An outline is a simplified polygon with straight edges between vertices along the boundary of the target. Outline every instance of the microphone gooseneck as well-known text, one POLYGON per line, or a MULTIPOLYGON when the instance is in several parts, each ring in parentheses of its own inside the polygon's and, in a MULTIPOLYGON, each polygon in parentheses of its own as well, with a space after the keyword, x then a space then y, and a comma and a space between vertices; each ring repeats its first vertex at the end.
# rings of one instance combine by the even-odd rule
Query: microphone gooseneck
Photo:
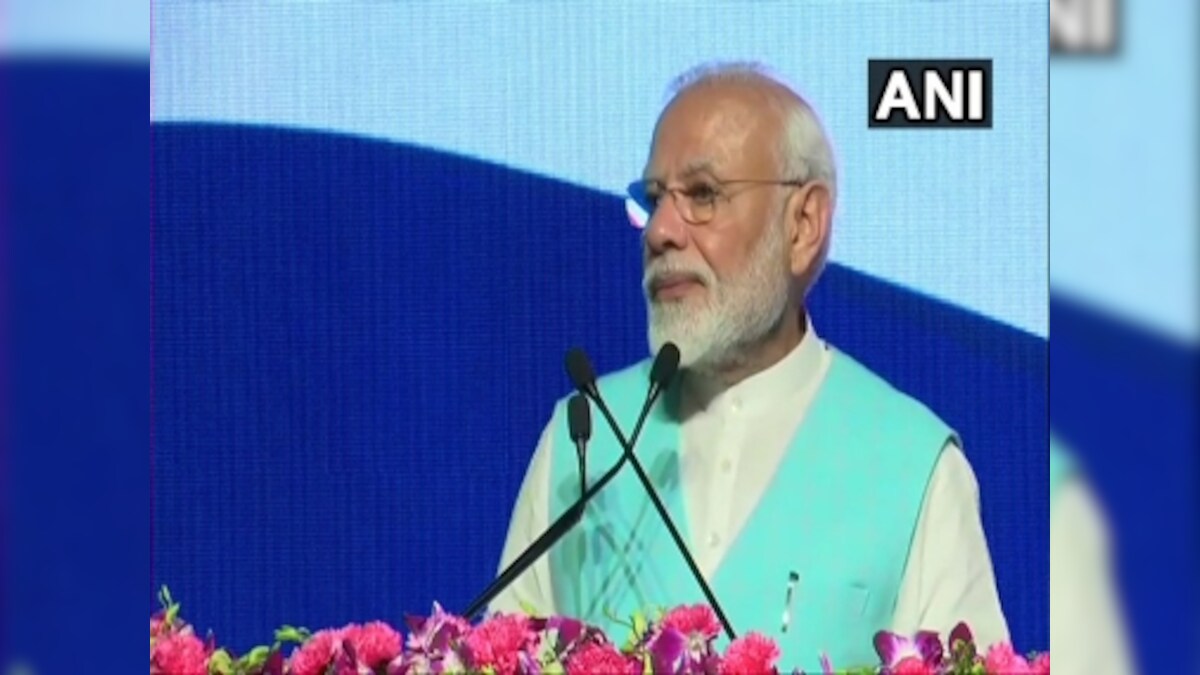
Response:
MULTIPOLYGON (((532 543, 512 562, 501 573, 471 604, 462 616, 469 621, 478 617, 492 601, 547 552, 581 521, 588 503, 614 479, 633 455, 627 449, 607 472, 589 488, 583 491, 582 496, 550 525, 547 530, 532 543)), ((591 419, 590 406, 583 396, 575 396, 567 403, 568 426, 571 438, 579 447, 577 439, 582 438, 586 441, 591 432, 591 419), (572 406, 576 409, 573 423, 572 406)), ((581 377, 595 385, 595 375, 587 356, 579 350, 573 350, 567 354, 567 370, 577 389, 576 376, 581 377)), ((661 389, 649 393, 629 442, 612 422, 611 417, 607 417, 623 448, 631 448, 638 438, 646 416, 661 393, 661 389)))
MULTIPOLYGON (((568 357, 568 373, 579 392, 594 401, 623 448, 623 459, 628 459, 655 509, 667 528, 671 537, 705 596, 720 621, 727 636, 731 641, 736 639, 735 631, 691 554, 668 511, 659 497, 641 463, 633 452, 633 445, 625 440, 611 412, 601 396, 596 385, 594 370, 582 350, 573 350, 568 357)), ((633 438, 637 438, 651 406, 668 387, 678 369, 680 354, 677 346, 672 343, 666 343, 656 356, 650 371, 650 379, 648 396, 634 430, 633 438)))

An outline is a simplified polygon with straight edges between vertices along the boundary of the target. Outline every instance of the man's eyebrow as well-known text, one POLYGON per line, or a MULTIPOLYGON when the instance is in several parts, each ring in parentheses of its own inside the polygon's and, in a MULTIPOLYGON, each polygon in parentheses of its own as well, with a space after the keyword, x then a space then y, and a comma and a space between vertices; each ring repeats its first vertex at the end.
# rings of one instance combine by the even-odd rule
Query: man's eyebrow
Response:
MULTIPOLYGON (((705 158, 701 158, 686 163, 680 173, 680 179, 685 179, 690 178, 702 173, 707 173, 715 176, 715 168, 711 159, 705 158)), ((643 180, 649 182, 651 181, 664 182, 661 177, 653 176, 650 171, 643 172, 643 180)))
POLYGON ((692 177, 700 173, 705 173, 714 174, 714 167, 713 162, 709 159, 705 158, 694 160, 685 165, 681 173, 682 178, 692 177))

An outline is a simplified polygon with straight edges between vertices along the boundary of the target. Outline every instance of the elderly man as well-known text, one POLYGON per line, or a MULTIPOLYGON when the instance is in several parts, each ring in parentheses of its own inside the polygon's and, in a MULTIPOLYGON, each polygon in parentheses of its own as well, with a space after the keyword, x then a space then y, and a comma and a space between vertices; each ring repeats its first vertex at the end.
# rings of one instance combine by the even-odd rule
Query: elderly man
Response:
MULTIPOLYGON (((647 421, 636 450, 736 631, 762 631, 780 642, 784 665, 818 672, 822 651, 840 666, 873 663, 872 636, 879 629, 948 631, 960 620, 968 621, 984 643, 1008 639, 979 513, 977 485, 955 432, 928 410, 819 338, 804 301, 826 262, 837 190, 832 149, 814 112, 801 97, 757 65, 704 66, 680 78, 656 126, 648 162, 630 192, 650 214, 644 233, 646 293, 652 351, 671 341, 680 348, 682 373, 647 421)), ((512 612, 522 607, 577 616, 620 634, 616 619, 657 607, 705 601, 633 471, 626 471, 593 501, 581 525, 491 607, 512 612)), ((532 460, 512 517, 502 562, 505 566, 579 496, 578 467, 561 401, 532 460)), ((599 389, 624 424, 632 427, 646 392, 649 361, 600 378, 599 389)), ((590 481, 612 465, 622 451, 600 423, 589 450, 590 481)))

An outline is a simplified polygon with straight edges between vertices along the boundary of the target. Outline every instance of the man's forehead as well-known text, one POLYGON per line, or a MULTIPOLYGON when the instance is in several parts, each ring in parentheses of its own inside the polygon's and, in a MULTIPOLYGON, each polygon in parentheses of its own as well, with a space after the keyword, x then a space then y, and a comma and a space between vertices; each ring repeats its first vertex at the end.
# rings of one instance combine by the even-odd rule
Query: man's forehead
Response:
POLYGON ((657 133, 651 147, 645 170, 647 177, 660 177, 668 175, 683 179, 705 174, 721 177, 749 169, 769 157, 768 148, 762 143, 755 142, 751 135, 739 130, 707 136, 670 137, 664 138, 657 133))
POLYGON ((664 110, 655 128, 647 164, 647 173, 672 173, 684 177, 701 173, 716 173, 740 169, 742 164, 759 162, 770 154, 768 134, 773 119, 759 107, 755 109, 741 93, 713 89, 682 94, 664 110))

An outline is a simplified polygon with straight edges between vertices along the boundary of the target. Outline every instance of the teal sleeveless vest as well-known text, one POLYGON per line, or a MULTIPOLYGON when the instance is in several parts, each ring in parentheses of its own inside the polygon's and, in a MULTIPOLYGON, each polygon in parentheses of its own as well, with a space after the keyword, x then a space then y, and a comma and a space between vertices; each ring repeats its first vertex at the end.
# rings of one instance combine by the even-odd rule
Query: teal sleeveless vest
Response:
MULTIPOLYGON (((780 668, 820 672, 820 653, 827 653, 837 668, 878 662, 871 642, 876 631, 889 628, 926 486, 941 450, 956 434, 924 406, 896 390, 849 357, 835 351, 827 376, 766 492, 708 581, 738 635, 756 630, 778 641, 782 654, 780 668), (789 573, 798 574, 787 633, 781 632, 789 573)), ((704 602, 704 597, 632 469, 628 467, 589 504, 583 522, 549 553, 555 609, 601 627, 618 641, 630 632, 623 624, 634 612, 704 602)), ((690 549, 694 549, 684 506, 679 473, 680 427, 673 414, 678 408, 678 393, 674 388, 653 408, 635 450, 690 549)), ((565 423, 565 399, 556 408, 551 477, 550 516, 557 518, 579 495, 578 465, 565 423)), ((627 435, 631 432, 648 388, 649 360, 599 379, 600 391, 627 435)), ((620 458, 621 448, 596 410, 586 472, 590 485, 620 458)))

